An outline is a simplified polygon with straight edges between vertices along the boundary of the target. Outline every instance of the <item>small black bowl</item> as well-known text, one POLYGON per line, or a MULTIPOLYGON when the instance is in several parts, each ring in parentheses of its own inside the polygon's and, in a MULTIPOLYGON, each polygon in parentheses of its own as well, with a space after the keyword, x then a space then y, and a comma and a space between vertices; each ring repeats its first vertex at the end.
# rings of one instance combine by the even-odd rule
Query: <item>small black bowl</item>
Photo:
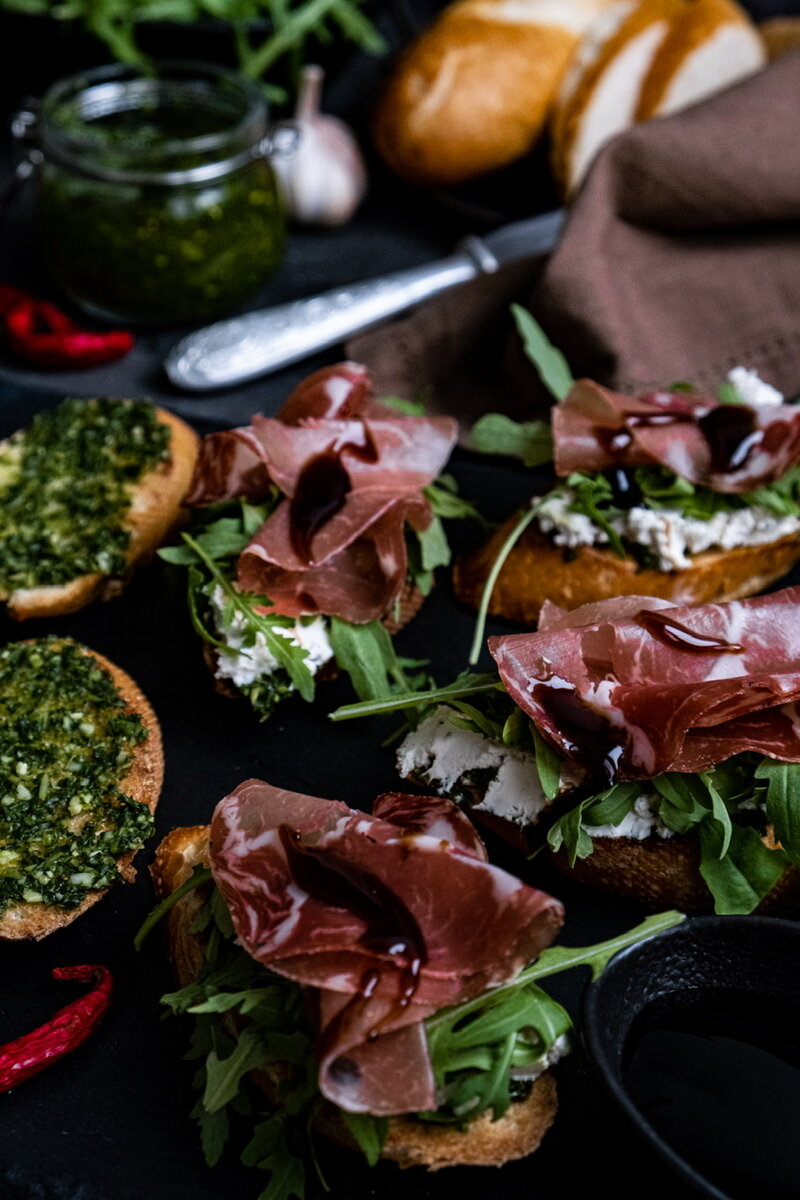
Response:
POLYGON ((714 1200, 800 1196, 800 1156, 792 1148, 798 1141, 790 1132, 800 1094, 800 925, 790 921, 759 917, 718 916, 692 919, 618 954, 586 993, 584 1003, 584 1037, 588 1053, 615 1102, 652 1150, 697 1193, 714 1200), (765 1155, 770 1179, 760 1174, 753 1190, 753 1171, 759 1171, 765 1155))

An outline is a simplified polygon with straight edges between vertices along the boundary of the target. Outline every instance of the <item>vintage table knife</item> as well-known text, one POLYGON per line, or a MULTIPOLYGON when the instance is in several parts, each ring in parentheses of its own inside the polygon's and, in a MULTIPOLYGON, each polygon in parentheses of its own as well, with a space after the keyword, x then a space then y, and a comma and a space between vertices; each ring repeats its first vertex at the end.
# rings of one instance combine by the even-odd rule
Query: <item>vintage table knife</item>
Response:
POLYGON ((466 237, 453 255, 443 260, 339 288, 315 296, 226 319, 189 334, 170 350, 164 366, 171 381, 184 389, 204 391, 238 384, 288 365, 332 345, 442 291, 482 274, 493 272, 504 262, 550 251, 556 244, 564 217, 562 209, 510 224, 479 237, 466 237))

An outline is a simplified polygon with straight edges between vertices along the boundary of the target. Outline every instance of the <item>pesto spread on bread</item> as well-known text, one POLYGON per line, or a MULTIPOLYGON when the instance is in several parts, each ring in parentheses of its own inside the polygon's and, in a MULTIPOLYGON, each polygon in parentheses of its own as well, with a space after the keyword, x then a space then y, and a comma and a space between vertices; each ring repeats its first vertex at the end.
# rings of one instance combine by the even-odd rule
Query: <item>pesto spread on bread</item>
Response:
POLYGON ((29 426, 0 446, 0 590, 7 595, 17 589, 60 585, 87 574, 120 575, 126 567, 125 554, 132 536, 122 522, 131 503, 131 491, 144 475, 169 458, 170 431, 149 403, 94 398, 65 400, 54 409, 37 414, 29 426))
POLYGON ((20 902, 52 904, 71 909, 83 901, 88 891, 106 888, 120 877, 116 859, 140 847, 152 831, 152 818, 147 805, 121 792, 119 785, 131 766, 138 745, 148 737, 140 715, 129 708, 108 672, 77 643, 53 637, 39 641, 14 643, 0 650, 0 913, 20 902))

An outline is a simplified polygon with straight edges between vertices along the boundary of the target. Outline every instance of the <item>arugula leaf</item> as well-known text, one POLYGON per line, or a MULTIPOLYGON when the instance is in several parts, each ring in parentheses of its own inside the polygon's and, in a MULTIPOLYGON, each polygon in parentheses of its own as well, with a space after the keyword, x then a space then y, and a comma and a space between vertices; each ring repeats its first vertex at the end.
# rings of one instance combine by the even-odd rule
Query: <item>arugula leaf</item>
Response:
POLYGON ((574 383, 574 379, 564 356, 549 340, 530 312, 519 305, 513 304, 511 310, 527 356, 536 367, 542 381, 557 401, 564 399, 574 383))
MULTIPOLYGON (((367 0, 143 0, 28 0, 3 0, 2 6, 24 12, 51 13, 57 20, 78 22, 104 42, 113 56, 123 62, 141 64, 149 61, 137 44, 137 27, 140 22, 172 21, 188 23, 201 20, 208 14, 230 26, 235 36, 240 71, 258 80, 281 59, 287 58, 291 66, 313 59, 314 44, 329 42, 337 34, 371 54, 384 54, 387 48, 385 40, 363 9, 367 0), (269 31, 252 45, 256 30, 265 25, 269 31)), ((286 88, 264 84, 264 89, 272 99, 287 100, 286 88)))
POLYGON ((619 534, 612 524, 612 518, 624 515, 614 503, 610 480, 601 474, 588 474, 577 472, 567 477, 566 484, 574 494, 569 506, 571 511, 583 513, 606 534, 611 549, 621 558, 628 558, 628 553, 619 534))
POLYGON ((451 684, 441 688, 436 688, 404 695, 397 695, 365 702, 341 706, 327 715, 331 721, 345 720, 369 716, 381 715, 407 708, 414 708, 422 710, 439 702, 474 695, 482 692, 504 690, 502 684, 495 673, 477 674, 467 673, 451 684))
POLYGON ((514 527, 500 548, 485 582, 476 619, 473 640, 468 660, 470 665, 475 665, 482 651, 487 617, 493 591, 507 558, 524 532, 538 514, 543 502, 542 498, 533 501, 529 507, 523 511, 514 527))
POLYGON ((744 399, 736 388, 734 384, 729 381, 725 381, 718 386, 717 391, 717 398, 721 404, 734 405, 741 405, 745 403, 744 399))
POLYGON ((715 911, 721 915, 752 912, 778 881, 789 863, 788 857, 783 851, 771 849, 765 846, 757 830, 744 826, 732 826, 727 853, 722 854, 724 831, 714 822, 705 820, 698 827, 701 853, 700 872, 715 900, 715 911))
POLYGON ((554 821, 548 833, 548 844, 553 851, 558 851, 563 844, 567 849, 570 866, 574 866, 576 859, 588 857, 592 853, 593 843, 584 826, 592 827, 610 825, 617 826, 633 808, 635 801, 641 793, 641 784, 634 782, 617 784, 597 795, 584 798, 578 805, 554 821))
POLYGON ((755 770, 756 779, 767 780, 766 805, 766 819, 773 827, 775 837, 791 863, 800 864, 800 764, 783 762, 764 757, 755 770))
POLYGON ((244 1165, 258 1168, 269 1172, 270 1180, 266 1189, 260 1193, 258 1200, 287 1200, 291 1197, 303 1200, 305 1193, 305 1168, 303 1162, 291 1152, 285 1113, 276 1112, 255 1126, 252 1138, 240 1157, 244 1165))
POLYGON ((380 403, 392 409, 402 415, 416 417, 424 417, 426 413, 426 405, 421 401, 415 401, 396 396, 380 396, 380 403))
POLYGON ((188 879, 157 905, 148 915, 140 927, 134 939, 134 945, 137 950, 141 949, 142 944, 150 932, 174 905, 187 894, 211 880, 211 871, 197 864, 188 879))
POLYGON ((379 1161, 381 1153, 388 1132, 389 1118, 381 1117, 376 1117, 369 1114, 353 1113, 340 1110, 345 1125, 356 1143, 364 1155, 369 1165, 373 1166, 379 1161))
POLYGON ((255 611, 256 607, 271 607, 271 602, 268 597, 238 590, 198 542, 187 533, 183 533, 184 542, 197 554, 214 583, 224 594, 229 611, 238 613, 242 617, 252 639, 252 645, 258 632, 263 636, 265 644, 273 656, 288 674, 292 684, 304 700, 313 701, 315 690, 314 675, 306 663, 307 651, 276 632, 276 628, 294 626, 293 619, 260 614, 255 611))
POLYGON ((348 674, 356 692, 362 701, 372 701, 388 695, 394 683, 406 690, 406 680, 396 657, 391 637, 380 621, 373 621, 360 626, 333 616, 330 620, 330 639, 337 665, 348 674))
POLYGON ((537 772, 542 789, 548 800, 554 800, 560 789, 561 768, 562 762, 556 751, 541 735, 533 722, 529 722, 529 727, 534 746, 537 772))
POLYGON ((553 442, 550 424, 540 421, 517 422, 500 413, 487 413, 473 425, 470 434, 471 445, 479 452, 518 458, 528 467, 534 467, 553 461, 553 442))
POLYGON ((423 491, 431 506, 434 516, 444 519, 456 519, 465 518, 474 519, 484 526, 488 525, 483 516, 473 504, 460 496, 455 479, 447 474, 443 474, 438 477, 437 483, 428 485, 423 491))
POLYGON ((206 1061, 206 1084, 202 1104, 207 1113, 213 1113, 227 1105, 239 1092, 241 1080, 249 1071, 259 1068, 271 1060, 271 1050, 264 1044, 257 1030, 247 1025, 240 1033, 231 1053, 221 1060, 216 1050, 212 1050, 206 1061))

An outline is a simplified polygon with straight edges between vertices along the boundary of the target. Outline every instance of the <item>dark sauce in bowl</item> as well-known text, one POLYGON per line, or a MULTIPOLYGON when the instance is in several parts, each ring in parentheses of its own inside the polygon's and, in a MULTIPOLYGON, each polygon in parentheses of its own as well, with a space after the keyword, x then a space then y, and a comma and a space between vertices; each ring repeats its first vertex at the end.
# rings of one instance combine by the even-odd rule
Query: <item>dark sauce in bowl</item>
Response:
POLYGON ((791 1200, 800 1196, 800 1139, 797 1128, 800 1111, 800 1007, 780 999, 727 988, 677 991, 646 1006, 632 1024, 624 1049, 621 1078, 626 1092, 657 1135, 695 1171, 734 1200, 791 1200))

